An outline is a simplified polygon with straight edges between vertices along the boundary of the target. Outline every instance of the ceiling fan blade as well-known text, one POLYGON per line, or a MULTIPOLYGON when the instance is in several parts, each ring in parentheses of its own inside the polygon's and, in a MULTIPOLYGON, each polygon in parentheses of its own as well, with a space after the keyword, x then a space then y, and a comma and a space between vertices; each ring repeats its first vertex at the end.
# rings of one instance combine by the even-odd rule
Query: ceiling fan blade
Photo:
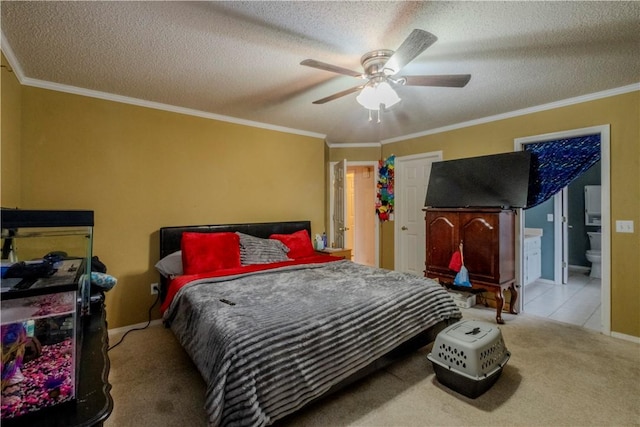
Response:
POLYGON ((351 70, 337 66, 311 59, 306 59, 299 64, 319 69, 336 73, 350 76, 360 78, 364 78, 362 73, 351 70))
POLYGON ((406 86, 427 86, 450 87, 464 87, 469 81, 472 75, 466 74, 461 74, 459 75, 433 75, 411 76, 403 76, 399 78, 404 80, 406 86))
POLYGON ((391 74, 395 74, 401 70, 406 65, 430 46, 437 41, 437 37, 429 32, 419 29, 414 29, 411 33, 389 59, 385 65, 384 68, 392 70, 391 74))
POLYGON ((322 104, 358 91, 365 87, 362 85, 360 86, 352 87, 352 88, 339 92, 327 97, 314 101, 313 104, 322 104))

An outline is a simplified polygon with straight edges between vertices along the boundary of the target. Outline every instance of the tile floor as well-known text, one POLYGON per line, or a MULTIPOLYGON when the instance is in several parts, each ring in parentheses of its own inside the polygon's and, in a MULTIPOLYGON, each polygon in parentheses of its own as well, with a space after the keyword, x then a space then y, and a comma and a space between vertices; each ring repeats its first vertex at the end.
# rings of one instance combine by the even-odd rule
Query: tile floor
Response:
POLYGON ((526 285, 524 292, 524 312, 530 314, 580 326, 594 330, 601 331, 601 280, 588 277, 588 272, 578 271, 569 271, 569 279, 566 285, 558 285, 536 281, 526 285))

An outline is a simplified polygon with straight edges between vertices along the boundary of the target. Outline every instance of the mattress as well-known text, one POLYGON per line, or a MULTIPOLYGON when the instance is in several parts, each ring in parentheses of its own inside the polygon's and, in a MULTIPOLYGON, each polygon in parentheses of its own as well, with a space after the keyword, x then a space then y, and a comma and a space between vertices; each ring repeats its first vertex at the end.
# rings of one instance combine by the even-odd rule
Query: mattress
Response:
POLYGON ((195 280, 184 280, 164 313, 164 318, 196 365, 207 384, 206 406, 210 426, 252 425, 267 425, 297 410, 342 380, 419 333, 447 319, 459 319, 462 315, 453 300, 443 288, 433 280, 402 273, 361 265, 333 258, 332 262, 303 263, 221 277, 199 277, 195 280))

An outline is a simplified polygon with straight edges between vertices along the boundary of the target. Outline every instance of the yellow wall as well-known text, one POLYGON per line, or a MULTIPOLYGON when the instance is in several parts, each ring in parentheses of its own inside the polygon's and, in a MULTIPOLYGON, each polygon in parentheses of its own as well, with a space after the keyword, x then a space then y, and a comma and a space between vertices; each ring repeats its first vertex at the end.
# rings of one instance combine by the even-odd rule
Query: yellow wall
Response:
MULTIPOLYGON (((444 160, 514 151, 514 138, 530 136, 600 125, 610 124, 611 184, 610 204, 611 208, 611 285, 611 328, 613 332, 640 337, 640 286, 638 286, 640 274, 638 227, 640 227, 640 90, 625 94, 469 127, 394 143, 382 145, 381 158, 393 154, 401 156, 442 150, 444 160), (615 220, 633 220, 637 229, 634 234, 615 233, 615 220)), ((382 267, 393 268, 393 225, 387 222, 382 229, 382 267)))
MULTIPOLYGON (((94 209, 96 221, 94 251, 109 267, 109 273, 120 279, 118 285, 106 295, 110 329, 144 321, 153 299, 149 294, 149 284, 159 279, 152 266, 158 260, 158 228, 168 225, 311 219, 314 234, 325 230, 329 162, 345 158, 352 161, 374 160, 394 154, 398 156, 441 150, 445 159, 458 158, 512 151, 514 138, 605 124, 611 124, 611 219, 632 219, 637 226, 634 234, 611 233, 612 331, 640 337, 640 274, 638 228, 640 224, 640 91, 398 142, 377 147, 330 149, 319 139, 277 132, 19 85, 13 74, 2 68, 2 205, 38 209, 94 209)), ((381 225, 381 266, 393 268, 393 223, 381 225)))
POLYGON ((21 86, 3 54, 2 54, 1 82, 0 86, 1 96, 0 116, 1 124, 1 150, 0 157, 1 161, 0 190, 2 207, 16 207, 20 205, 20 198, 21 184, 20 180, 21 172, 20 154, 21 128, 21 86))
POLYGON ((375 146, 359 148, 355 147, 343 148, 333 146, 330 150, 329 157, 329 162, 337 162, 346 159, 350 161, 379 161, 381 154, 381 146, 375 146))
POLYGON ((154 300, 150 293, 150 283, 157 282, 159 278, 153 266, 158 259, 159 243, 158 230, 161 226, 294 220, 311 220, 315 233, 324 230, 324 142, 319 139, 244 126, 59 92, 24 86, 22 90, 22 209, 87 209, 95 211, 94 252, 108 266, 108 273, 118 278, 117 286, 107 293, 107 314, 110 329, 146 321, 148 309, 154 300))

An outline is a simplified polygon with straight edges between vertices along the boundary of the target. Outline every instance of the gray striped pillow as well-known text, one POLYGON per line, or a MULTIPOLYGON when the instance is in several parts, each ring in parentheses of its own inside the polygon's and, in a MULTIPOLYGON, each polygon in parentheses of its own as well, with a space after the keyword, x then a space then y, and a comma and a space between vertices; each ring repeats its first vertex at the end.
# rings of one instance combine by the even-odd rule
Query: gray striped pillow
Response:
POLYGON ((236 232, 240 239, 240 257, 242 265, 263 264, 292 260, 287 255, 289 249, 286 245, 279 241, 274 239, 264 239, 241 233, 236 232))

